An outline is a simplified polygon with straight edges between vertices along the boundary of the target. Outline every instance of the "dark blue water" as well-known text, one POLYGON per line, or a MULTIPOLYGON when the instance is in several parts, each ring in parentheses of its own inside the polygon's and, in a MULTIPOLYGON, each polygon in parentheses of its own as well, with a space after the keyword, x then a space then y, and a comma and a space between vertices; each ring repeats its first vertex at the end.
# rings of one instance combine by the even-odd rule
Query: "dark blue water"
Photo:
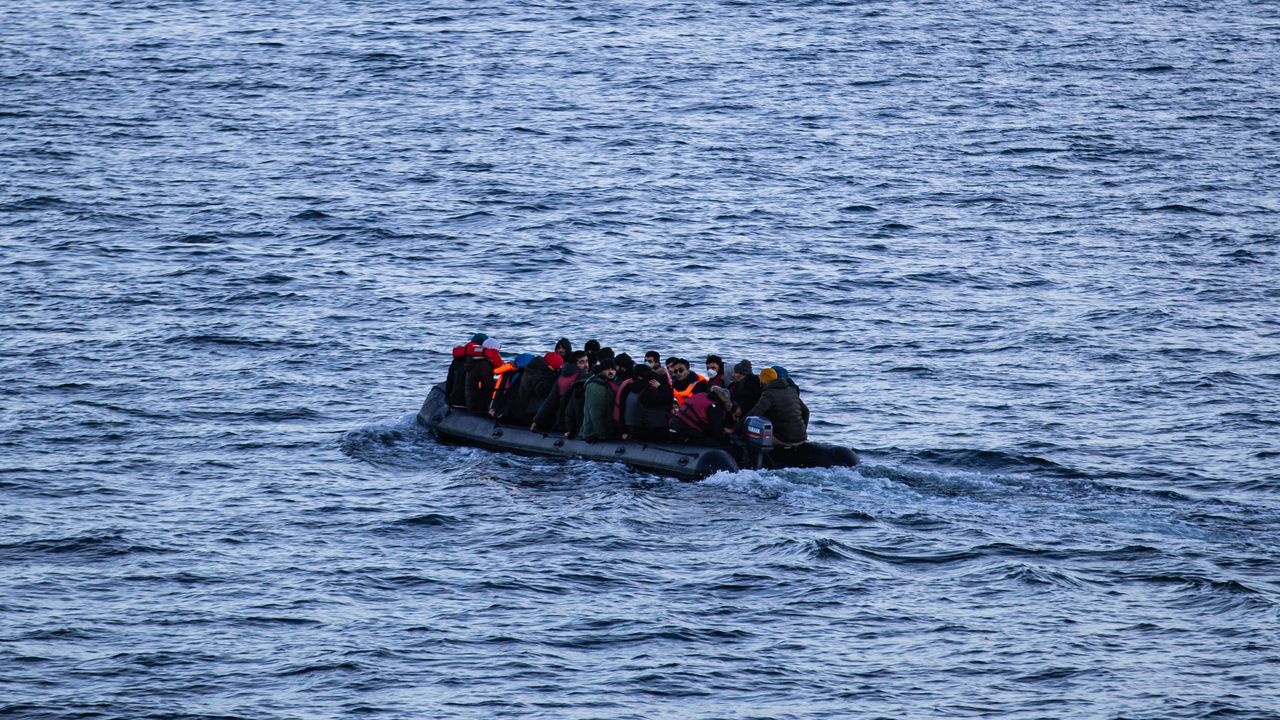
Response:
POLYGON ((0 8, 0 717, 28 718, 737 717, 1280 718, 1280 6, 1270 2, 1049 3, 1012 7, 990 2, 203 3, 15 1, 0 8), (507 353, 598 337, 616 349, 788 366, 813 410, 812 437, 859 448, 859 469, 746 472, 688 485, 617 466, 523 458, 437 445, 412 417, 447 365, 449 346, 480 330, 502 339, 507 353))

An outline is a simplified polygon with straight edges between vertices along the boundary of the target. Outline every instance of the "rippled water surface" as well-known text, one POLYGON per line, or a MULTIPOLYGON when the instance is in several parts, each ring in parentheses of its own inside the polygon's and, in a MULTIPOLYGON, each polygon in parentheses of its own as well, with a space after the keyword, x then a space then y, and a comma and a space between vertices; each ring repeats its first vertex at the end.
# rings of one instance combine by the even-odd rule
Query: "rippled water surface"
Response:
POLYGON ((25 718, 736 717, 1280 718, 1280 9, 1273 3, 710 2, 466 3, 16 2, 0 5, 0 647, 0 716, 25 718), (617 466, 516 457, 436 444, 413 420, 424 394, 445 373, 449 346, 480 330, 502 339, 507 353, 598 337, 616 349, 786 365, 813 409, 812 437, 860 449, 858 469, 745 472, 686 484, 617 466))

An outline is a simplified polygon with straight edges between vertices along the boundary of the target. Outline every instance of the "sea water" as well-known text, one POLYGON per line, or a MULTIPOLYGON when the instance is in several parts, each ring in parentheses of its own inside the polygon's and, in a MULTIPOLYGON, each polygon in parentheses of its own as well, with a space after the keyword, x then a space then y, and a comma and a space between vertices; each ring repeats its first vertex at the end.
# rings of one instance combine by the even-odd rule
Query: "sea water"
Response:
POLYGON ((1280 7, 1271 2, 549 2, 14 2, 0 6, 0 713, 16 718, 686 718, 1280 718, 1280 7), (859 449, 858 469, 740 472, 688 484, 615 465, 514 456, 435 443, 413 418, 430 386, 444 378, 451 347, 479 331, 501 340, 505 355, 597 338, 615 350, 786 366, 812 409, 811 437, 859 449))

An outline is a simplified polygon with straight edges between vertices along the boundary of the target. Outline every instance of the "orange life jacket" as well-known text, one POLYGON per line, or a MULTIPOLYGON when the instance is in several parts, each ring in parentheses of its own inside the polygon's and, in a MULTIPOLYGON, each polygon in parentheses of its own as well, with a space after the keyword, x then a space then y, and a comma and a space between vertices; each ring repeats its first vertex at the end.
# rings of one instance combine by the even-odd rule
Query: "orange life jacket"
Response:
POLYGON ((507 374, 515 370, 515 366, 509 361, 494 369, 494 373, 496 377, 492 397, 495 399, 500 390, 506 390, 504 383, 508 383, 510 379, 507 374))
POLYGON ((707 380, 702 374, 693 373, 697 379, 693 381, 683 390, 677 390, 672 383, 672 389, 677 405, 682 406, 694 393, 694 389, 699 382, 706 382, 707 380))

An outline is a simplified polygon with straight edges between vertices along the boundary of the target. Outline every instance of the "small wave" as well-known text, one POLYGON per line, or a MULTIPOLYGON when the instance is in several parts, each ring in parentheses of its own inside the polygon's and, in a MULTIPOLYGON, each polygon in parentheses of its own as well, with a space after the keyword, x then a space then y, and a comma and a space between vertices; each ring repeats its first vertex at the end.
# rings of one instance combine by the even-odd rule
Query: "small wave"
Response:
POLYGON ((1217 612, 1240 611, 1273 611, 1280 603, 1275 593, 1265 592, 1233 579, 1216 579, 1190 574, 1149 575, 1145 574, 1132 574, 1121 577, 1122 582, 1168 586, 1176 593, 1172 603, 1182 607, 1199 607, 1217 612))
POLYGON ((323 621, 314 618, 258 615, 249 615, 235 618, 236 623, 251 626, 315 626, 324 625, 323 621))
POLYGON ((857 559, 858 551, 832 538, 816 538, 806 542, 805 549, 810 558, 820 561, 851 561, 857 559))
POLYGON ((1218 211, 1191 205, 1172 203, 1149 208, 1150 212, 1165 212, 1179 214, 1199 214, 1211 216, 1223 216, 1225 213, 1218 211))
POLYGON ((922 451, 917 454, 918 459, 941 466, 993 472, 1046 472, 1061 477, 1076 478, 1085 477, 1082 473, 1040 457, 1019 455, 997 451, 961 449, 936 449, 922 451))
POLYGON ((23 212, 39 210, 54 209, 68 206, 70 204, 60 198, 53 196, 37 196, 10 203, 0 204, 0 212, 23 212))
POLYGON ((218 236, 209 234, 188 234, 171 238, 167 241, 187 245, 204 244, 216 244, 222 241, 218 236))
POLYGON ((274 676, 282 678, 323 673, 341 672, 345 673, 365 670, 364 666, 354 661, 342 661, 338 662, 322 662, 291 666, 276 672, 274 676))
POLYGON ((1034 154, 1059 153, 1066 152, 1066 148, 1056 147, 1037 146, 1019 147, 1018 146, 1001 149, 998 154, 1016 156, 1034 154))
POLYGON ((168 338, 167 342, 171 344, 185 344, 199 346, 207 345, 266 350, 291 349, 307 349, 317 347, 316 343, 299 340, 273 340, 215 334, 198 334, 194 335, 179 335, 168 338))
POLYGON ((0 556, 18 560, 43 555, 66 556, 80 556, 86 559, 101 559, 118 557, 133 554, 163 554, 172 552, 171 549, 134 543, 127 540, 122 531, 104 531, 96 533, 89 533, 63 538, 40 538, 4 544, 0 544, 0 556))
POLYGON ((1042 566, 1035 566, 1022 563, 1010 563, 1000 570, 984 570, 982 574, 999 574, 1003 579, 1011 580, 1030 585, 1042 585, 1066 588, 1078 588, 1085 587, 1087 583, 1067 572, 1042 566))
POLYGON ((321 417, 321 413, 313 409, 303 406, 290 408, 261 409, 246 414, 251 419, 273 422, 312 419, 321 417))
POLYGON ((471 448, 461 451, 452 446, 440 445, 417 421, 417 413, 409 413, 397 419, 379 421, 348 431, 342 435, 338 443, 342 453, 349 457, 376 465, 419 468, 432 460, 438 461, 446 452, 451 456, 450 463, 464 462, 481 454, 488 455, 487 451, 471 448))
POLYGON ((428 527, 433 528, 454 526, 459 524, 463 521, 455 516, 437 513, 426 513, 395 521, 395 526, 410 527, 428 527))

